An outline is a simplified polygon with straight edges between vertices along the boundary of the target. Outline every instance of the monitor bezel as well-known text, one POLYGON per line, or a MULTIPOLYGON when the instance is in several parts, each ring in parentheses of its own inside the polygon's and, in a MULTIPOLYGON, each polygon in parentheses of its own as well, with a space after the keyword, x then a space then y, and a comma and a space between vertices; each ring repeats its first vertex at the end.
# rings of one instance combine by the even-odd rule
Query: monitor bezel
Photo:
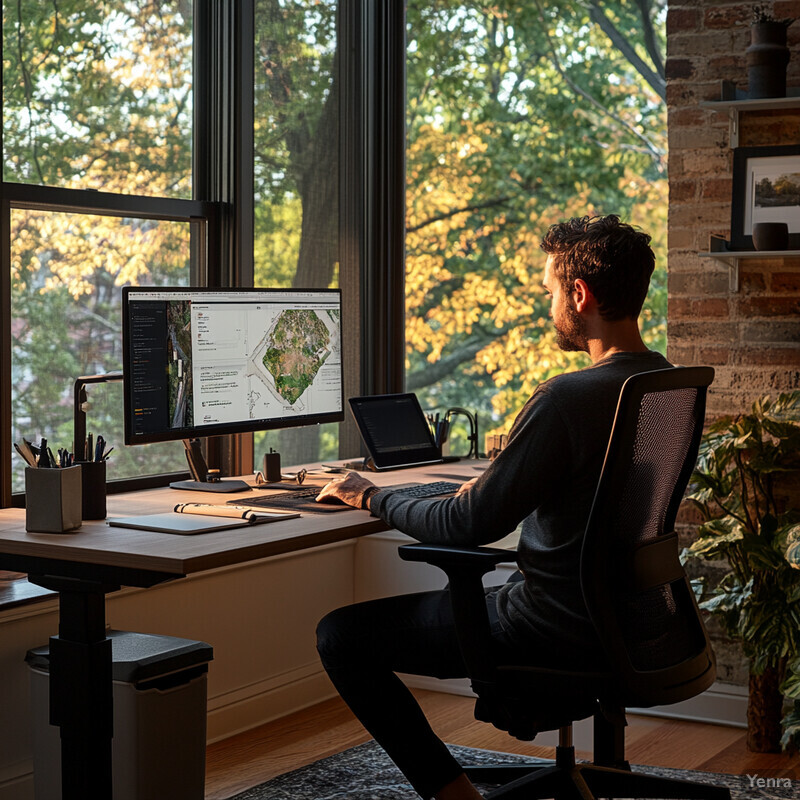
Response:
MULTIPOLYGON (((129 316, 129 294, 194 294, 198 295, 225 294, 301 294, 305 292, 316 294, 329 294, 337 297, 341 322, 342 292, 337 288, 314 289, 308 288, 188 287, 124 286, 122 290, 123 397, 124 445, 138 445, 151 443, 266 431, 336 422, 343 422, 345 415, 345 402, 343 380, 341 390, 340 411, 305 415, 282 419, 257 420, 209 425, 178 429, 156 433, 135 433, 132 429, 132 385, 127 376, 131 375, 129 316)), ((343 362, 344 355, 340 340, 341 358, 343 362)), ((340 370, 344 378, 344 363, 340 370)))

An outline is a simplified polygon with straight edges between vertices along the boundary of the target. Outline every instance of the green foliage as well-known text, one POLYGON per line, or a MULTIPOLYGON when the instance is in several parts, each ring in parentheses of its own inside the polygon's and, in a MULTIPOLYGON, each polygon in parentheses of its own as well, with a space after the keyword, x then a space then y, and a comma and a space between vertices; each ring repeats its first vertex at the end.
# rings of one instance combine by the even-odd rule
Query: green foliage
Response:
POLYGON ((501 431, 542 379, 587 362, 584 356, 561 353, 556 346, 541 281, 545 258, 537 243, 550 224, 566 217, 614 212, 652 232, 659 265, 642 321, 645 340, 656 349, 665 350, 666 288, 666 112, 661 85, 664 3, 640 4, 570 0, 504 1, 413 0, 408 4, 407 115, 407 387, 421 394, 424 406, 465 406, 479 410, 501 431))
MULTIPOLYGON (((192 3, 181 0, 158 2, 128 0, 88 3, 77 0, 21 0, 3 6, 3 176, 5 181, 117 193, 174 197, 191 197, 192 85, 192 3)), ((189 223, 185 223, 14 208, 11 213, 11 271, 12 437, 47 437, 57 447, 72 445, 72 393, 75 377, 121 368, 120 287, 126 284, 186 285, 189 280, 189 223)), ((121 396, 109 389, 117 403, 100 403, 103 387, 89 390, 93 404, 86 420, 91 431, 102 433, 116 448, 108 469, 111 478, 183 468, 181 447, 122 448, 121 396)), ((22 489, 22 469, 15 459, 11 480, 14 491, 22 489)))
MULTIPOLYGON (((703 608, 718 616, 728 636, 741 642, 755 674, 790 661, 784 690, 791 697, 800 697, 800 515, 791 503, 786 511, 781 493, 788 491, 788 478, 800 473, 800 390, 780 395, 775 400, 765 397, 754 403, 750 414, 722 418, 712 425, 702 439, 697 467, 690 482, 688 499, 699 509, 704 521, 687 555, 699 558, 726 560, 730 569, 718 585, 704 592, 703 608)), ((784 720, 786 731, 798 723, 784 720)))

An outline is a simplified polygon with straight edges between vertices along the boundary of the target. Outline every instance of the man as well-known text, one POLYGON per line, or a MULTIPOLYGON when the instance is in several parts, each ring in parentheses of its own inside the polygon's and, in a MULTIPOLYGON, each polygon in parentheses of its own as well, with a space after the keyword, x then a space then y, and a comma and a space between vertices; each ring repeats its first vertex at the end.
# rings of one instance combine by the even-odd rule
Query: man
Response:
MULTIPOLYGON (((578 571, 582 538, 602 465, 622 384, 632 374, 670 367, 669 362, 643 344, 637 322, 655 263, 649 236, 611 216, 576 218, 551 226, 540 245, 548 255, 544 276, 559 348, 589 353, 592 366, 553 378, 540 385, 515 420, 506 447, 481 476, 465 484, 456 496, 443 499, 409 499, 379 488, 355 472, 324 487, 317 500, 340 501, 368 510, 421 542, 473 546, 496 541, 523 523, 517 556, 521 579, 487 590, 486 599, 494 644, 504 659, 547 666, 585 665, 588 659, 600 657, 600 647, 582 600, 578 571)), ((318 648, 323 665, 345 701, 376 740, 381 744, 422 797, 440 800, 470 800, 481 796, 431 729, 413 697, 394 673, 403 672, 447 678, 466 676, 454 631, 447 590, 383 599, 339 609, 325 617, 318 627, 318 648)))

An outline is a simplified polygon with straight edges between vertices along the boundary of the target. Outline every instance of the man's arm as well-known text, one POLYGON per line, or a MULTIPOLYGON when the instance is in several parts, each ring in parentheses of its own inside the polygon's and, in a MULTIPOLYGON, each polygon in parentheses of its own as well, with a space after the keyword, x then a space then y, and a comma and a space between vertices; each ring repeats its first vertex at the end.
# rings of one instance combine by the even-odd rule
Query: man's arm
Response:
POLYGON ((470 546, 485 544, 495 541, 510 532, 541 503, 553 496, 567 466, 570 433, 553 401, 546 392, 538 391, 517 418, 505 449, 479 478, 469 481, 456 496, 440 499, 416 499, 381 490, 361 475, 351 474, 328 484, 319 495, 320 500, 330 497, 357 507, 364 506, 395 528, 425 543, 470 546))

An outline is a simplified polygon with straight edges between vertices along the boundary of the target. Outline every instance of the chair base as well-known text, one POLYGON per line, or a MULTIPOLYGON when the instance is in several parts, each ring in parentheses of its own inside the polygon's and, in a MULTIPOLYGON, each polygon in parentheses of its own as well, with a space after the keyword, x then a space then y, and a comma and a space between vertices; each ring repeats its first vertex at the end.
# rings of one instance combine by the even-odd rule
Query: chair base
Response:
POLYGON ((486 800, 543 800, 548 797, 557 800, 598 800, 602 798, 651 798, 661 800, 731 800, 730 789, 688 781, 634 773, 627 770, 575 763, 563 766, 535 764, 523 764, 465 767, 466 774, 472 781, 490 783, 504 782, 502 786, 485 795, 486 800))

